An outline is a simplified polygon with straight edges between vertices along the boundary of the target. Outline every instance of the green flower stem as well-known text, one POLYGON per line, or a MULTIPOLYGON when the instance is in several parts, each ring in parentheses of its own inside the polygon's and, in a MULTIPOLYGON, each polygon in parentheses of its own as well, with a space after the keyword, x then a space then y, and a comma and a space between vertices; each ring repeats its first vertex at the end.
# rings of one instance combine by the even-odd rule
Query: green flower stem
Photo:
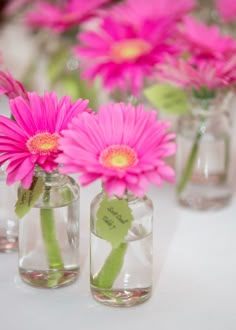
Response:
POLYGON ((183 175, 182 175, 178 185, 177 186, 177 193, 180 194, 182 193, 186 186, 192 174, 192 173, 195 163, 199 148, 199 142, 201 138, 204 133, 204 124, 205 120, 203 118, 199 129, 196 135, 193 146, 189 155, 187 163, 185 169, 184 167, 183 175))
MULTIPOLYGON (((55 224, 54 213, 53 209, 49 207, 50 201, 50 189, 44 192, 44 201, 46 208, 40 209, 40 221, 42 234, 44 242, 49 271, 54 271, 48 273, 48 279, 47 283, 48 287, 57 287, 60 281, 63 277, 63 272, 60 271, 64 269, 64 263, 62 258, 59 244, 56 235, 56 229, 55 224)), ((46 178, 51 179, 46 173, 46 178)))
POLYGON ((64 267, 63 259, 62 258, 59 245, 56 236, 56 232, 54 218, 53 210, 51 209, 41 209, 40 212, 40 218, 42 234, 44 241, 47 257, 49 269, 63 269, 64 267))
MULTIPOLYGON (((201 138, 204 134, 205 130, 205 125, 206 117, 203 115, 201 118, 201 123, 199 129, 197 133, 190 153, 188 159, 186 166, 184 169, 183 174, 179 183, 177 186, 177 194, 181 194, 185 188, 192 174, 199 148, 199 143, 201 138)), ((211 101, 216 95, 216 91, 207 89, 208 88, 202 87, 201 89, 197 90, 193 90, 193 95, 197 98, 202 102, 202 108, 206 111, 208 111, 211 101)))
POLYGON ((116 248, 112 248, 111 252, 107 258, 102 268, 98 274, 93 280, 92 278, 92 284, 97 287, 103 289, 108 289, 112 288, 113 285, 121 270, 123 265, 124 259, 128 245, 128 243, 122 243, 116 248))

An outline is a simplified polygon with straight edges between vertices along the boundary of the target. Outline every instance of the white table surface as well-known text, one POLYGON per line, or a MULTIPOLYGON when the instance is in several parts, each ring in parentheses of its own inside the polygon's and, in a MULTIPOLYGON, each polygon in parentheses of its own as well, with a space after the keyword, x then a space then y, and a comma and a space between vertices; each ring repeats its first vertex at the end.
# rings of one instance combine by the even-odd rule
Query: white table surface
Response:
POLYGON ((78 329, 83 330, 89 329, 104 330, 132 329, 141 330, 145 329, 170 330, 236 330, 236 322, 236 200, 227 208, 221 211, 200 213, 187 210, 177 206, 173 187, 167 185, 160 189, 152 188, 149 193, 155 206, 154 243, 154 284, 152 298, 144 304, 128 308, 113 308, 102 305, 93 300, 89 290, 89 245, 88 241, 89 229, 89 206, 91 200, 99 190, 99 183, 81 190, 81 273, 78 281, 68 287, 57 289, 38 289, 30 287, 21 281, 17 272, 17 254, 0 254, 0 330, 7 330, 78 329))

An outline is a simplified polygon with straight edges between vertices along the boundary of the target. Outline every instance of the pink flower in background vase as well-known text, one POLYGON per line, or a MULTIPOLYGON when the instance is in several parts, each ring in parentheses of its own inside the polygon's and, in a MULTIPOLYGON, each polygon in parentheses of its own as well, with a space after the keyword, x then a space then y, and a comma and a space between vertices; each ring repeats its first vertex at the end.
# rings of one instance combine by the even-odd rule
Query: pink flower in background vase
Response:
POLYGON ((55 4, 44 1, 39 1, 35 6, 32 11, 27 14, 26 20, 31 27, 36 28, 48 28, 58 33, 62 32, 85 21, 91 17, 95 15, 95 11, 102 5, 109 1, 107 0, 91 0, 87 1, 83 0, 70 0, 68 1, 60 1, 59 4, 55 4))
POLYGON ((188 52, 197 59, 206 59, 204 60, 213 59, 221 59, 228 55, 235 53, 236 49, 236 43, 234 39, 229 36, 221 35, 219 28, 215 25, 209 26, 201 22, 200 22, 189 16, 184 18, 180 33, 180 37, 182 38, 183 44, 185 44, 186 50, 188 52))
POLYGON ((230 22, 236 20, 236 1, 234 0, 216 0, 216 6, 219 14, 222 19, 226 22, 230 22))
MULTIPOLYGON (((180 152, 177 156, 177 192, 182 204, 199 209, 209 209, 214 205, 213 198, 208 200, 207 208, 202 201, 208 198, 207 194, 201 196, 201 189, 199 189, 200 203, 195 204, 191 201, 198 199, 198 192, 195 197, 196 187, 201 186, 198 181, 194 182, 192 178, 199 175, 206 180, 207 186, 208 182, 209 173, 215 173, 209 165, 209 161, 205 157, 203 144, 210 140, 219 142, 213 127, 217 125, 216 117, 219 123, 223 121, 226 128, 228 119, 226 113, 221 117, 220 111, 215 117, 214 110, 219 108, 224 110, 225 106, 228 101, 228 97, 224 99, 225 92, 236 83, 236 68, 235 39, 220 35, 219 30, 216 26, 208 26, 198 22, 191 18, 186 18, 180 35, 183 39, 185 46, 181 57, 174 58, 167 57, 165 64, 157 66, 157 78, 159 82, 163 81, 183 87, 191 95, 194 105, 189 104, 189 110, 196 105, 196 115, 193 111, 183 116, 179 122, 179 148, 180 152), (186 150, 186 144, 190 145, 183 163, 182 162, 183 150, 186 150), (204 174, 199 172, 199 164, 201 164, 204 174), (217 104, 218 100, 225 104, 217 104), (224 93, 219 92, 224 89, 224 93)), ((226 185, 228 181, 229 156, 230 152, 229 143, 228 141, 222 154, 222 162, 224 164, 224 178, 222 185, 226 185)), ((222 142, 229 139, 228 131, 221 129, 222 142)), ((207 147, 209 154, 217 152, 213 144, 207 147)), ((219 189, 216 183, 214 189, 219 189)))
POLYGON ((85 186, 98 179, 102 180, 105 189, 108 195, 116 195, 121 198, 127 189, 133 192, 136 196, 141 197, 144 195, 150 183, 160 186, 163 180, 174 182, 174 170, 164 163, 163 158, 173 155, 176 149, 175 143, 171 141, 175 135, 166 133, 169 126, 168 123, 156 120, 156 111, 147 111, 140 105, 135 108, 131 104, 115 103, 107 106, 102 106, 96 115, 83 114, 79 117, 74 118, 68 129, 63 132, 63 137, 59 140, 60 146, 59 148, 63 153, 59 156, 57 161, 63 165, 60 172, 67 173, 81 173, 80 180, 81 184, 85 186))
POLYGON ((194 8, 197 2, 193 0, 180 0, 176 1, 170 0, 127 0, 111 9, 111 15, 118 20, 128 23, 137 22, 137 24, 139 20, 149 19, 147 20, 157 20, 161 18, 166 17, 170 18, 174 20, 181 20, 183 16, 194 8))
POLYGON ((236 83, 236 55, 231 58, 220 61, 221 60, 213 60, 199 61, 194 65, 190 62, 183 59, 173 58, 168 58, 165 64, 161 65, 157 68, 157 73, 158 79, 164 81, 176 84, 176 85, 188 88, 200 89, 204 87, 210 90, 220 89, 232 84, 236 83))
POLYGON ((175 23, 169 19, 160 19, 155 22, 145 20, 136 22, 133 24, 124 24, 111 18, 104 18, 98 31, 87 31, 79 34, 78 39, 81 45, 75 47, 75 53, 78 59, 84 59, 84 77, 92 80, 100 76, 104 85, 109 91, 119 88, 124 91, 131 91, 134 95, 138 95, 143 86, 144 77, 151 77, 155 65, 161 62, 164 55, 169 54, 175 54, 177 51, 176 47, 169 44, 171 34, 175 28, 175 23))
POLYGON ((27 92, 21 82, 18 81, 12 76, 10 72, 5 72, 0 70, 0 95, 5 95, 10 99, 12 99, 18 96, 22 96, 23 98, 27 100, 28 98, 27 92))
POLYGON ((173 57, 169 56, 165 56, 165 61, 158 66, 156 66, 157 79, 161 81, 167 81, 183 87, 199 89, 203 87, 212 90, 222 88, 235 83, 236 67, 236 57, 235 53, 236 49, 236 41, 231 37, 220 34, 219 28, 214 25, 209 26, 196 20, 190 16, 183 19, 183 23, 180 28, 180 32, 178 38, 179 43, 182 48, 182 56, 173 57))
POLYGON ((55 93, 45 93, 44 97, 40 97, 35 93, 28 93, 28 103, 23 97, 18 97, 10 101, 10 108, 15 121, 0 115, 0 165, 7 161, 9 162, 7 169, 7 184, 12 184, 17 181, 21 181, 22 185, 27 189, 31 184, 35 166, 38 165, 47 172, 52 172, 58 165, 55 160, 59 153, 58 146, 58 140, 62 130, 66 128, 68 124, 74 116, 87 110, 88 101, 80 99, 72 104, 69 96, 65 96, 59 101, 55 93))

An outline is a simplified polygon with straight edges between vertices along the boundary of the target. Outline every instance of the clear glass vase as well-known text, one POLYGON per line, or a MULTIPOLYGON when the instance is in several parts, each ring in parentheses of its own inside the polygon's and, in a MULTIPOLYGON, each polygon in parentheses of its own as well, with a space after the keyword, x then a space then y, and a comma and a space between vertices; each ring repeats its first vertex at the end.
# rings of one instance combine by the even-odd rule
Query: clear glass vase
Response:
MULTIPOLYGON (((59 287, 70 284, 78 278, 79 272, 79 187, 73 178, 60 174, 56 171, 52 173, 46 173, 40 169, 36 169, 34 177, 34 186, 40 182, 42 186, 40 193, 29 212, 19 221, 19 272, 22 279, 26 283, 36 287, 53 288, 59 287)), ((24 191, 21 187, 18 192, 18 197, 24 191)))
POLYGON ((178 124, 177 143, 178 147, 176 157, 177 193, 178 200, 181 205, 195 209, 202 210, 216 209, 224 207, 230 202, 232 195, 230 168, 231 162, 231 133, 230 120, 224 96, 220 95, 203 99, 201 98, 192 98, 190 113, 185 115, 180 118, 178 124))
MULTIPOLYGON (((109 241, 99 236, 98 227, 98 211, 106 195, 102 192, 95 197, 91 205, 91 226, 90 249, 90 272, 91 292, 95 300, 107 305, 114 306, 131 306, 142 303, 151 297, 152 287, 152 232, 153 208, 151 200, 147 197, 140 199, 129 193, 123 197, 132 213, 133 219, 128 232, 118 247, 114 248, 109 241)), ((113 196, 112 201, 117 200, 117 198, 113 196)))
POLYGON ((0 190, 1 194, 0 205, 0 252, 13 252, 17 251, 18 247, 18 219, 14 211, 14 209, 17 193, 17 189, 16 185, 7 186, 6 181, 6 173, 4 167, 0 167, 0 190))

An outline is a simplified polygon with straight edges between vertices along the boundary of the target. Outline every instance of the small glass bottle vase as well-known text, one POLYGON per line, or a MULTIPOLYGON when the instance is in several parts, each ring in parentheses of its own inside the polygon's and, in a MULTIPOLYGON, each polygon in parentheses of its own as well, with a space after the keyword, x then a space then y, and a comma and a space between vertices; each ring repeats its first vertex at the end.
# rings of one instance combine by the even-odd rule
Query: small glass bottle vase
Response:
POLYGON ((178 147, 177 151, 176 160, 177 190, 177 197, 180 204, 189 208, 201 210, 218 209, 224 207, 230 202, 232 195, 232 191, 230 174, 231 156, 231 132, 229 115, 224 104, 222 95, 217 95, 219 96, 206 99, 193 98, 192 103, 192 107, 190 113, 181 117, 178 123, 177 143, 178 147))
POLYGON ((152 288, 152 232, 153 208, 151 200, 146 196, 141 199, 136 197, 132 194, 128 193, 121 199, 114 197, 108 198, 103 191, 95 197, 91 205, 91 226, 90 249, 90 273, 91 293, 96 300, 106 305, 115 306, 133 306, 144 302, 151 296, 152 288), (118 227, 121 223, 121 227, 127 222, 126 218, 126 214, 122 214, 120 201, 124 201, 132 215, 132 220, 130 226, 123 239, 114 247, 108 239, 101 235, 101 228, 107 225, 106 236, 108 231, 112 231, 115 238, 119 236, 122 229, 118 227), (108 201, 104 210, 104 198, 108 201), (100 226, 103 220, 104 226, 100 226), (117 200, 119 204, 114 204, 117 200), (100 213, 103 209, 103 214, 100 213))
POLYGON ((18 219, 14 211, 17 193, 17 189, 16 184, 9 186, 6 183, 6 172, 3 166, 0 169, 0 191, 1 195, 0 204, 0 252, 13 252, 17 251, 18 247, 18 219))
MULTIPOLYGON (((36 287, 55 288, 73 283, 78 277, 79 271, 79 187, 72 177, 59 174, 56 170, 52 173, 47 173, 40 169, 36 169, 33 182, 34 188, 34 194, 30 196, 30 201, 34 200, 33 206, 25 216, 19 220, 19 272, 22 280, 28 284, 36 287)), ((18 197, 23 196, 26 191, 21 187, 18 192, 18 197)))

